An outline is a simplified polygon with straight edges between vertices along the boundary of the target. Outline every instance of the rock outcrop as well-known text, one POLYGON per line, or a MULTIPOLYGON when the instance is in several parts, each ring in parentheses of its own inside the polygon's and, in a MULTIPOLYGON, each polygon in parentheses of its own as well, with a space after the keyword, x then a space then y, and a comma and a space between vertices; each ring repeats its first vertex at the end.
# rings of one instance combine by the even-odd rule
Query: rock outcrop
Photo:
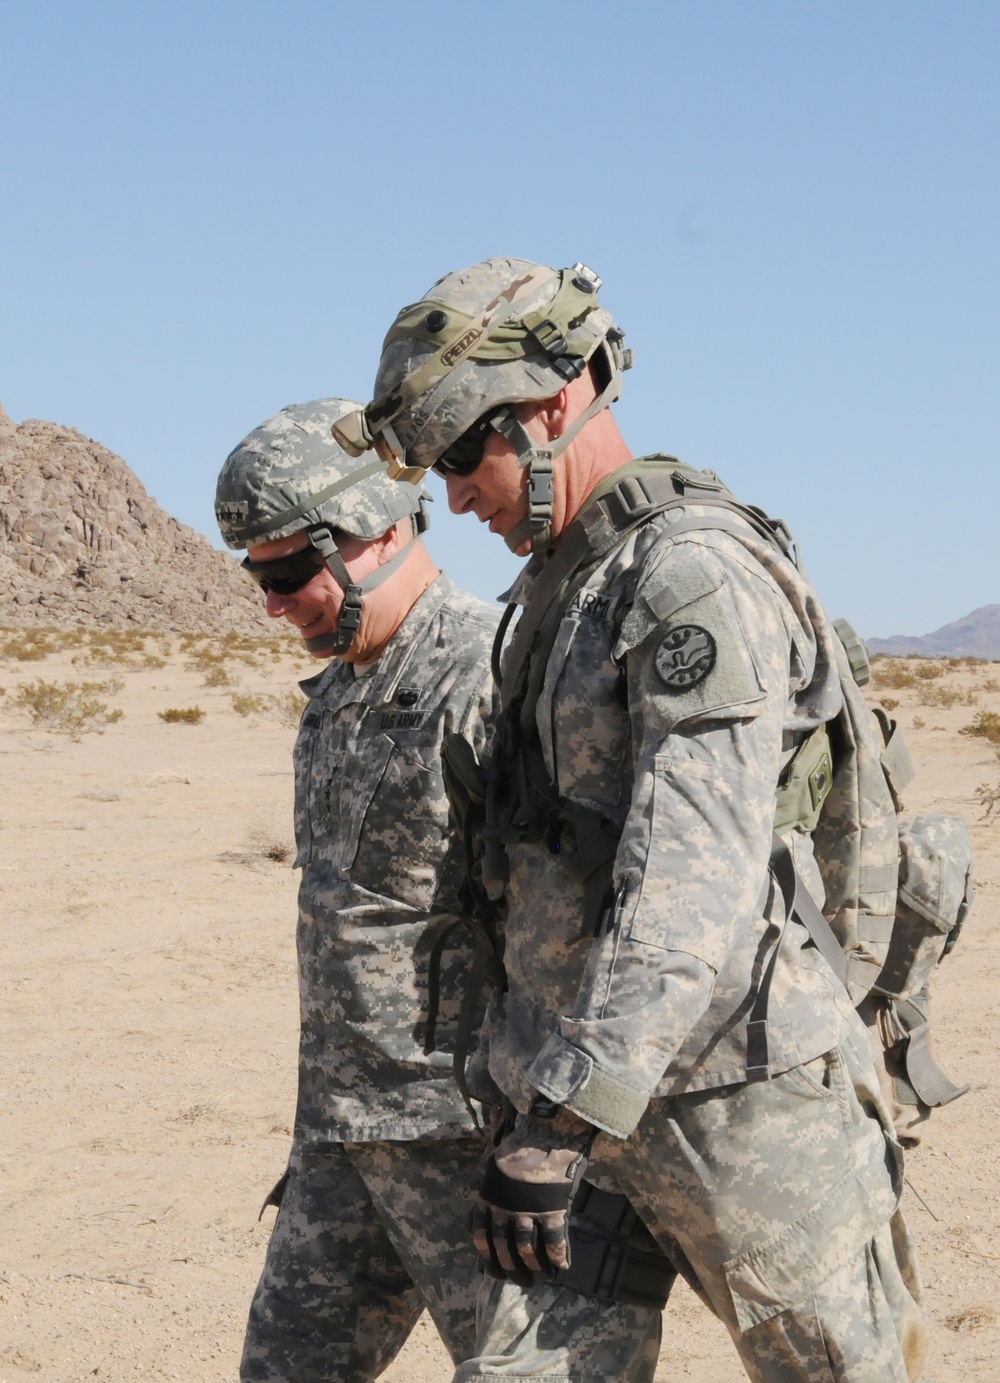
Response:
POLYGON ((74 429, 32 419, 16 426, 0 405, 0 626, 108 624, 129 624, 149 629, 198 632, 275 632, 275 627, 261 609, 261 600, 232 557, 213 548, 206 538, 171 517, 161 508, 122 459, 74 429))

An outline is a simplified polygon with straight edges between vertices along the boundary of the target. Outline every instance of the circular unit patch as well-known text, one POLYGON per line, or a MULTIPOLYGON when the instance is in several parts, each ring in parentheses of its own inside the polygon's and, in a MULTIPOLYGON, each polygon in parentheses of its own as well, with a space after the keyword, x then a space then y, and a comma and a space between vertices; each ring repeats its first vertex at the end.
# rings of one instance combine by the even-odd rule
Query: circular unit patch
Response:
POLYGON ((698 685, 708 677, 716 663, 717 651, 716 641, 706 628, 695 625, 680 625, 669 631, 661 639, 654 655, 654 665, 656 673, 668 691, 674 694, 683 693, 698 685))

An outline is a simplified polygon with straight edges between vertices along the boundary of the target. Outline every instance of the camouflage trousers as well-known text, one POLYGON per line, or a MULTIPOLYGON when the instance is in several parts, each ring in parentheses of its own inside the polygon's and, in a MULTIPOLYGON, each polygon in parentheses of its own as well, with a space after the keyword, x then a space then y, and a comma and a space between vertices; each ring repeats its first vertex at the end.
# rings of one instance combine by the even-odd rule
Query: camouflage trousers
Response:
POLYGON ((466 1221, 482 1152, 480 1140, 473 1138, 356 1144, 295 1144, 262 1275, 252 1301, 240 1370, 241 1383, 371 1383, 394 1359, 426 1306, 455 1362, 473 1353, 479 1272, 466 1221))
MULTIPOLYGON (((899 1151, 880 1100, 875 1070, 858 1053, 856 1036, 844 1046, 773 1079, 652 1101, 636 1132, 624 1143, 603 1135, 595 1142, 588 1177, 606 1189, 624 1191, 699 1296, 727 1326, 748 1376, 757 1383, 909 1383, 920 1379, 927 1341, 913 1246, 897 1207, 901 1176, 899 1151)), ((594 1339, 593 1303, 541 1285, 526 1291, 508 1283, 484 1288, 477 1355, 458 1368, 455 1381, 490 1377, 591 1383, 617 1376, 597 1360, 608 1339, 594 1339)), ((644 1322, 636 1320, 631 1345, 634 1359, 648 1346, 644 1322)), ((616 1348, 628 1355, 629 1342, 623 1335, 616 1348)))

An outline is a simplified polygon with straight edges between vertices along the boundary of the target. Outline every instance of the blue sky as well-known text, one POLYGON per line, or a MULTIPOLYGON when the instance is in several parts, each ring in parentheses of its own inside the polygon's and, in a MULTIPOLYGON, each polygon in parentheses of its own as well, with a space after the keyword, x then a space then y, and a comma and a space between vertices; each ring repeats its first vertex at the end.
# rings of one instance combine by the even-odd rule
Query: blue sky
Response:
MULTIPOLYGON (((633 451, 663 450, 719 472, 735 491, 790 523, 824 603, 868 635, 920 634, 1000 597, 996 531, 1000 514, 1000 7, 992 0, 661 0, 657 3, 453 3, 176 0, 168 5, 0 1, 0 398, 15 421, 31 415, 75 426, 123 455, 163 507, 216 540, 211 504, 217 467, 243 434, 284 404, 330 393, 368 398, 382 336, 397 311, 446 271, 495 253, 594 266, 637 359, 616 414, 633 451)), ((437 503, 432 541, 440 561, 479 594, 495 595, 517 567, 500 543, 437 503)))

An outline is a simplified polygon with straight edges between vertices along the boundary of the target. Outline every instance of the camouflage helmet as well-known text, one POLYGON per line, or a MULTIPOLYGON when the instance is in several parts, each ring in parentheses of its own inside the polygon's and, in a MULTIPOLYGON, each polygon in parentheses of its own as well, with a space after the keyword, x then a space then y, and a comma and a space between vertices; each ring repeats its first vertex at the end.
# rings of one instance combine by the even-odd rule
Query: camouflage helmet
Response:
MULTIPOLYGON (((334 439, 331 429, 341 417, 356 412, 360 405, 350 400, 327 398, 285 408, 250 433, 227 457, 217 481, 215 512, 224 541, 232 548, 273 541, 307 530, 308 541, 344 592, 335 631, 304 639, 308 649, 316 655, 344 655, 350 649, 360 628, 363 596, 391 576, 410 555, 409 542, 358 583, 353 579, 334 539, 338 531, 368 542, 380 537, 409 515, 416 536, 428 528, 424 495, 420 483, 393 483, 377 457, 366 459, 347 453, 334 439)), ((243 565, 260 582, 263 568, 273 568, 277 563, 254 563, 247 559, 243 565)))
POLYGON ((420 301, 401 310, 385 339, 372 402, 360 413, 346 416, 335 430, 339 442, 356 454, 373 445, 395 479, 414 479, 434 465, 473 424, 501 406, 554 397, 598 355, 604 367, 597 400, 548 449, 537 448, 508 408, 489 424, 509 438, 529 476, 530 520, 507 538, 513 548, 530 535, 536 549, 549 545, 551 512, 551 463, 593 415, 619 396, 622 372, 631 366, 631 352, 623 349, 624 336, 598 298, 601 279, 581 262, 560 271, 524 259, 493 258, 441 278, 420 301))
POLYGON ((228 456, 218 478, 215 503, 216 518, 224 541, 231 548, 245 548, 248 543, 273 541, 314 525, 325 525, 366 541, 375 540, 407 515, 417 515, 420 531, 428 525, 422 511, 425 497, 419 483, 394 484, 376 458, 361 459, 345 452, 332 437, 331 426, 361 406, 350 400, 327 398, 287 407, 249 433, 228 456))

